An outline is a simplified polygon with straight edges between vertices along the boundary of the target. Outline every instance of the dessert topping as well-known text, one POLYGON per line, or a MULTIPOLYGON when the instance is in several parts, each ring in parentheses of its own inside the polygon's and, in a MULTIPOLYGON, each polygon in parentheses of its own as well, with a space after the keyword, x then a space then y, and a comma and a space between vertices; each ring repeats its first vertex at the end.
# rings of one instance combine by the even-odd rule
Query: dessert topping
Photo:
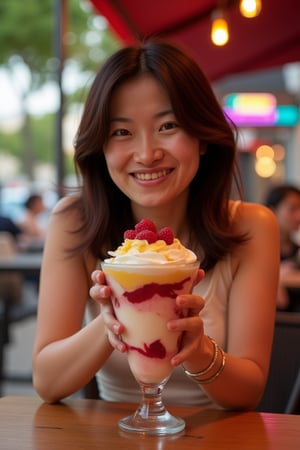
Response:
POLYGON ((130 239, 147 240, 149 244, 154 243, 158 240, 163 240, 167 245, 171 245, 174 240, 174 236, 172 231, 169 227, 165 227, 160 230, 158 230, 153 222, 149 219, 145 218, 135 225, 135 229, 126 230, 124 234, 124 239, 130 239))

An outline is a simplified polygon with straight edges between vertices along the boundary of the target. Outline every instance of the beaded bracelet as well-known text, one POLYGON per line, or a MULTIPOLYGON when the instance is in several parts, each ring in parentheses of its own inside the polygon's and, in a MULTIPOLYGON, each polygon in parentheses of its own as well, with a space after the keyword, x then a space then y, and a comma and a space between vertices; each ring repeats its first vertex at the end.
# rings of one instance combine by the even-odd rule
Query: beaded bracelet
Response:
POLYGON ((197 377, 203 376, 204 375, 210 371, 213 368, 216 363, 218 357, 218 353, 219 351, 218 346, 215 340, 212 338, 208 336, 207 336, 213 344, 214 346, 214 354, 211 362, 208 367, 199 372, 195 373, 193 373, 189 371, 183 367, 185 374, 190 378, 196 381, 197 377))

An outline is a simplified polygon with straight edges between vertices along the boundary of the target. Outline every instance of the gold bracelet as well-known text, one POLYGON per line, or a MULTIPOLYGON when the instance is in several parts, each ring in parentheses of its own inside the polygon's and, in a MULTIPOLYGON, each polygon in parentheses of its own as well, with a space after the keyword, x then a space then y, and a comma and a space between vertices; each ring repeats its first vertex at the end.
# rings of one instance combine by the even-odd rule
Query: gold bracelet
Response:
POLYGON ((215 374, 208 378, 203 380, 197 380, 198 384, 206 384, 210 383, 220 376, 219 375, 222 373, 222 372, 225 366, 226 360, 226 356, 223 350, 223 349, 220 348, 220 349, 222 356, 222 360, 221 365, 217 372, 215 374))
POLYGON ((194 380, 194 379, 207 373, 213 368, 216 363, 218 356, 218 352, 219 352, 217 343, 216 342, 214 339, 208 336, 207 336, 213 344, 214 346, 214 354, 211 362, 208 367, 199 372, 195 373, 193 373, 184 368, 184 365, 183 367, 185 374, 190 378, 194 380))

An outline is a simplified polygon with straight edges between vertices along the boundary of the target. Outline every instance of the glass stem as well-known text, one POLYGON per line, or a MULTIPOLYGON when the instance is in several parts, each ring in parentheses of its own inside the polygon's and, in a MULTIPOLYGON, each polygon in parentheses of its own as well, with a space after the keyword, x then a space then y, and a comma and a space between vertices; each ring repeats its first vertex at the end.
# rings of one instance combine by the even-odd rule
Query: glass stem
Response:
POLYGON ((157 385, 148 385, 140 383, 140 387, 142 392, 143 397, 138 409, 138 414, 144 419, 153 416, 157 416, 165 414, 166 410, 161 397, 162 391, 165 383, 157 385))

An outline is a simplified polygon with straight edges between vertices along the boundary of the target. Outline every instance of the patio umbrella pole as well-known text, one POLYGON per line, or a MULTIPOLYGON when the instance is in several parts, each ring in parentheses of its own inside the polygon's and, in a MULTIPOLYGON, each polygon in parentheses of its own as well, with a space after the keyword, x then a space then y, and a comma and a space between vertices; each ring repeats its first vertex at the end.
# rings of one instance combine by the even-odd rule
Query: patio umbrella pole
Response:
POLYGON ((64 96, 62 84, 62 79, 65 55, 64 43, 64 39, 63 39, 66 27, 67 9, 67 0, 55 0, 54 5, 54 16, 55 20, 54 31, 54 51, 57 62, 56 79, 59 91, 59 107, 56 115, 55 128, 55 153, 56 159, 57 181, 57 192, 60 198, 63 194, 63 188, 65 173, 63 141, 63 130, 62 128, 64 112, 64 96))

